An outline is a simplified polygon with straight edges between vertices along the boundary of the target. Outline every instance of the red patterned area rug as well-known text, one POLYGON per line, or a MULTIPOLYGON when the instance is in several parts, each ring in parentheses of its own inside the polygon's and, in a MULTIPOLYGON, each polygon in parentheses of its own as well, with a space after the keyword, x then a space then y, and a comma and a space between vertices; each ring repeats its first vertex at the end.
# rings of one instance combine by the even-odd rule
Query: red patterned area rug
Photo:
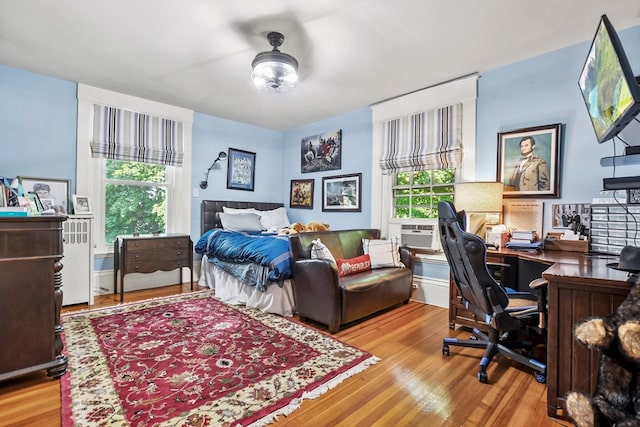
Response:
POLYGON ((349 377, 376 363, 378 358, 319 332, 281 317, 242 307, 232 307, 215 299, 210 290, 63 315, 65 351, 69 359, 69 371, 61 378, 63 426, 260 426, 274 421, 277 416, 290 414, 307 398, 316 398, 349 377))

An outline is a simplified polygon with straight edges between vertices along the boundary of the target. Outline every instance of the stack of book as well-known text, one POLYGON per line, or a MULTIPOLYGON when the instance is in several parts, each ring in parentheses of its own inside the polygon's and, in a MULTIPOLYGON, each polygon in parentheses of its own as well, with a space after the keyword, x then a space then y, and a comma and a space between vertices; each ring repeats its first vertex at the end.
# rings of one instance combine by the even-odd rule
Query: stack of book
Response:
POLYGON ((537 234, 535 230, 514 230, 511 234, 510 242, 515 243, 534 243, 537 239, 537 234))
POLYGON ((542 247, 542 242, 537 240, 537 232, 534 230, 514 230, 511 235, 511 239, 509 241, 506 245, 507 248, 518 249, 538 250, 542 247))
POLYGON ((0 207, 0 217, 4 217, 27 216, 29 215, 28 208, 20 207, 16 207, 10 206, 12 207, 0 207))

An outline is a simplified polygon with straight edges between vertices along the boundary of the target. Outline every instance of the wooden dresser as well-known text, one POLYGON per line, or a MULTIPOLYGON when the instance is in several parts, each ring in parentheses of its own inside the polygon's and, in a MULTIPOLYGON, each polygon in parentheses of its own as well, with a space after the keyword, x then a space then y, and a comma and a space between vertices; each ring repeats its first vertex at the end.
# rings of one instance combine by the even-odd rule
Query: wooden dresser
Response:
POLYGON ((179 283, 182 283, 182 267, 190 268, 191 278, 190 276, 191 288, 193 290, 193 244, 188 234, 162 234, 160 235, 118 236, 114 243, 114 295, 118 291, 118 270, 120 274, 120 299, 122 303, 124 296, 124 275, 131 273, 151 273, 159 270, 168 271, 179 269, 179 283))
POLYGON ((60 216, 44 216, 40 217, 0 217, 0 381, 46 368, 49 377, 58 378, 67 371, 67 358, 62 354, 63 346, 61 337, 62 327, 60 321, 60 316, 62 301, 62 281, 61 276, 63 249, 62 224, 66 217, 60 216))

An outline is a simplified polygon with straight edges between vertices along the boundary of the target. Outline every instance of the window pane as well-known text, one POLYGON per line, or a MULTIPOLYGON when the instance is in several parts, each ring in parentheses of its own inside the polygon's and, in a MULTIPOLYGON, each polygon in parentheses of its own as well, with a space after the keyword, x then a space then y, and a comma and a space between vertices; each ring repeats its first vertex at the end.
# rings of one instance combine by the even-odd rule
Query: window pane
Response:
POLYGON ((144 182, 162 183, 166 182, 166 166, 162 165, 153 164, 129 161, 107 160, 106 163, 106 179, 126 180, 144 182))
POLYGON ((455 169, 442 169, 440 170, 434 170, 433 173, 434 179, 434 183, 455 183, 455 169))
POLYGON ((106 183, 105 188, 105 242, 112 243, 117 235, 139 233, 144 234, 160 232, 166 232, 166 191, 165 187, 116 184, 106 183))
POLYGON ((437 218, 437 205, 440 200, 453 200, 455 177, 455 169, 444 169, 442 170, 431 170, 400 173, 396 174, 395 184, 393 189, 394 203, 395 210, 393 215, 397 218, 437 218))

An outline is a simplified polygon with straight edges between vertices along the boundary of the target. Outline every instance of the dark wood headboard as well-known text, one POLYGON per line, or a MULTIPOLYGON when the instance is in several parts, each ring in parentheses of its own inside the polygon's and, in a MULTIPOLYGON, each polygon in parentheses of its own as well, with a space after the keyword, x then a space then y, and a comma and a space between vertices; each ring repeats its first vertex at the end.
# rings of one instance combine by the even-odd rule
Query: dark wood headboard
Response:
POLYGON ((218 214, 223 212, 223 206, 234 208, 254 208, 258 210, 271 210, 280 207, 284 207, 283 203, 260 202, 238 201, 203 200, 201 206, 201 234, 213 228, 223 228, 218 214))

